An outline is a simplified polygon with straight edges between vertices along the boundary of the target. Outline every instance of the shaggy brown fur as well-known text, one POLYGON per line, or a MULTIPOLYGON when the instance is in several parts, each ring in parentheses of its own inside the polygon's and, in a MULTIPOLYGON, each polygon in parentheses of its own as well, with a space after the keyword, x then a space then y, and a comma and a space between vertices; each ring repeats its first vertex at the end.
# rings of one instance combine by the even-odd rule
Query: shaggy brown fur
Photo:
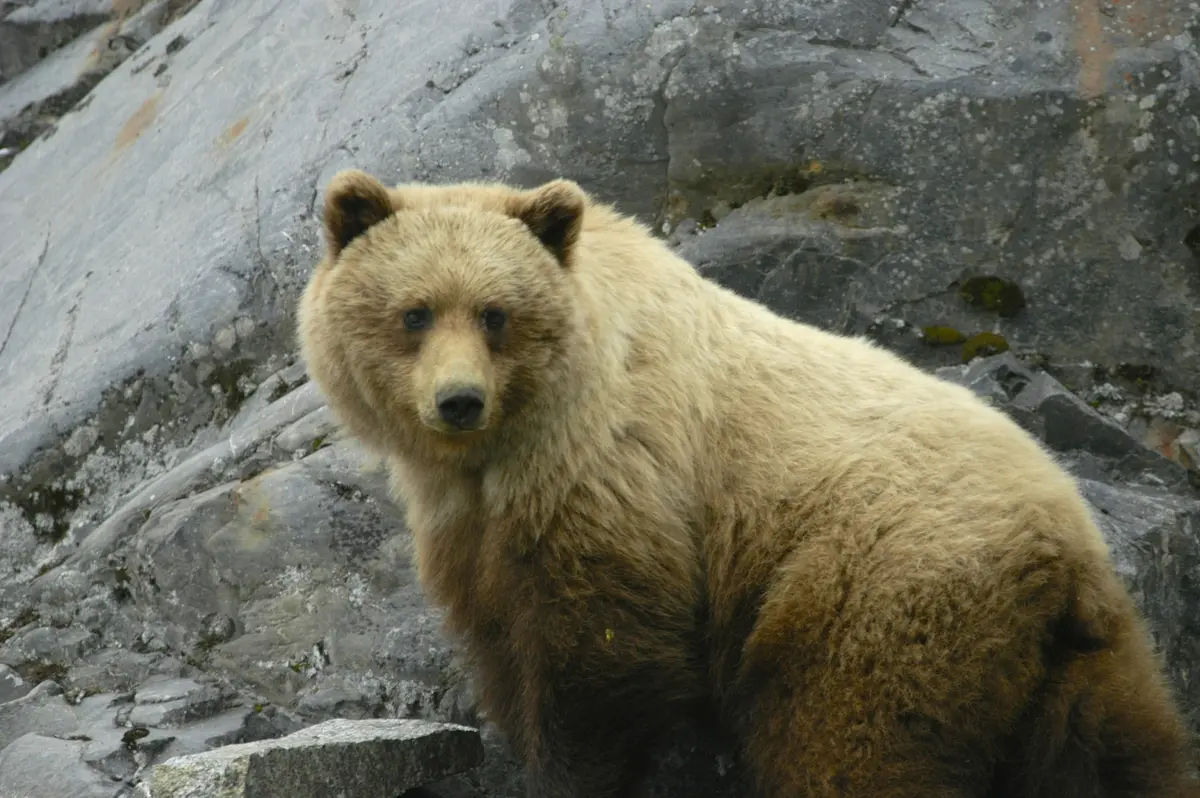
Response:
POLYGON ((300 338, 309 369, 350 431, 390 458, 395 491, 404 499, 422 582, 477 662, 482 706, 525 760, 532 796, 625 796, 635 788, 644 750, 680 714, 712 702, 735 732, 762 796, 945 797, 1195 796, 1185 732, 1142 624, 1073 481, 1024 431, 961 387, 936 379, 875 346, 789 321, 704 279, 640 226, 560 180, 529 191, 484 184, 385 187, 360 171, 336 175, 325 198, 328 251, 300 303, 300 338))

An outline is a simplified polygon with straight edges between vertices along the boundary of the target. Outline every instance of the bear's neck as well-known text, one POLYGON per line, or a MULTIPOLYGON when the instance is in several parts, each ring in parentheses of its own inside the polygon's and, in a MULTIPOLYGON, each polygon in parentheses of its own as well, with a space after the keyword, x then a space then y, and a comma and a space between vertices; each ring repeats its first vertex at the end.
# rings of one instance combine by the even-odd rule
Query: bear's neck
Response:
POLYGON ((536 396, 490 445, 487 458, 478 474, 480 508, 495 522, 518 517, 533 542, 552 519, 581 475, 588 472, 613 444, 612 403, 597 402, 595 397, 609 397, 620 406, 620 386, 610 385, 594 346, 583 331, 574 336, 557 368, 536 396))

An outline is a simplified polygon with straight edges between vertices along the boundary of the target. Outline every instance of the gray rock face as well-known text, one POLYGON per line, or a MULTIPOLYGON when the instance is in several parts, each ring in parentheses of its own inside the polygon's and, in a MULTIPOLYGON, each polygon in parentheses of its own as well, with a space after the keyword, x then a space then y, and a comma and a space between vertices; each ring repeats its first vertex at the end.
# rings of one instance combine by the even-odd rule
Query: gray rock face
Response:
POLYGON ((53 682, 43 682, 27 695, 0 705, 0 751, 17 739, 29 733, 64 734, 71 732, 77 727, 77 718, 63 697, 61 687, 53 682))
POLYGON ((1196 682, 1200 671, 1200 598, 1191 586, 1200 565, 1200 502, 1143 489, 1117 487, 1103 482, 1083 479, 1081 483, 1084 495, 1096 509, 1100 524, 1114 552, 1118 567, 1143 610, 1153 621, 1152 629, 1158 645, 1165 655, 1174 688, 1188 710, 1193 727, 1200 727, 1200 685, 1196 682))
POLYGON ((1066 4, 1014 5, 978 1, 939 5, 917 4, 890 28, 883 3, 853 3, 825 12, 798 5, 789 14, 758 11, 759 26, 730 9, 696 20, 686 49, 664 90, 670 151, 671 216, 696 218, 722 205, 745 203, 771 190, 792 195, 802 214, 841 241, 824 245, 833 258, 827 270, 816 268, 798 246, 780 260, 776 280, 840 291, 841 302, 813 302, 856 310, 859 331, 877 318, 904 320, 912 330, 934 325, 1003 335, 1012 345, 1056 361, 1088 360, 1114 369, 1125 362, 1159 370, 1166 382, 1195 390, 1197 346, 1179 332, 1193 328, 1194 269, 1197 218, 1185 199, 1198 179, 1196 131, 1176 131, 1173 119, 1197 113, 1194 14, 1175 2, 1162 6, 1151 25, 1066 4), (970 279, 991 277, 1017 283, 1025 303, 961 299, 970 279))
POLYGON ((409 720, 371 720, 349 721, 337 719, 314 725, 280 740, 227 746, 210 752, 168 760, 155 768, 145 794, 151 798, 321 798, 334 794, 355 798, 391 798, 408 789, 433 782, 479 764, 484 755, 477 731, 466 727, 409 720))
POLYGON ((0 665, 0 706, 28 694, 34 687, 20 677, 21 676, 7 666, 0 665))
MULTIPOLYGON (((87 794, 93 773, 127 794, 163 759, 283 735, 328 718, 416 718, 481 726, 485 762, 429 791, 521 796, 522 776, 495 730, 474 712, 471 682, 415 581, 402 511, 388 498, 382 466, 340 433, 294 352, 294 302, 320 252, 317 213, 328 177, 351 164, 392 180, 502 179, 524 185, 565 174, 661 231, 706 275, 797 319, 872 338, 999 404, 1073 468, 1167 657, 1172 679, 1199 731, 1196 564, 1200 423, 1195 322, 1200 225, 1193 199, 1200 169, 1198 21, 1187 4, 1006 4, 984 0, 937 4, 744 2, 704 4, 526 0, 398 5, 387 0, 11 1, 0 3, 0 168, 0 310, 0 717, 0 763, 0 795, 27 789, 15 774, 56 767, 83 786, 28 787, 29 798, 87 794), (28 759, 45 738, 48 759, 28 759)), ((742 795, 739 768, 721 740, 684 727, 660 755, 652 795, 742 795)))
POLYGON ((98 82, 160 30, 195 4, 194 0, 40 0, 7 8, 0 3, 0 171, 7 167, 18 153, 39 137, 53 134, 57 120, 81 103, 98 82))
POLYGON ((6 9, 0 6, 0 83, 11 80, 40 61, 52 52, 110 17, 114 4, 106 0, 41 0, 28 4, 6 9))
POLYGON ((150 676, 135 692, 98 694, 76 689, 69 695, 54 681, 44 681, 26 695, 0 702, 0 761, 13 764, 12 772, 0 768, 0 795, 28 798, 55 798, 93 795, 88 790, 101 785, 107 798, 128 795, 147 767, 162 758, 184 756, 220 746, 280 737, 301 727, 299 721, 274 707, 250 703, 228 684, 205 679, 204 684, 188 678, 150 676), (62 780, 37 781, 38 768, 61 767, 62 780), (49 737, 55 741, 28 761, 28 754, 49 737))
POLYGON ((82 753, 86 746, 83 742, 43 736, 31 733, 22 736, 0 751, 0 795, 27 798, 54 796, 58 798, 113 798, 116 792, 114 783, 82 761, 82 753))

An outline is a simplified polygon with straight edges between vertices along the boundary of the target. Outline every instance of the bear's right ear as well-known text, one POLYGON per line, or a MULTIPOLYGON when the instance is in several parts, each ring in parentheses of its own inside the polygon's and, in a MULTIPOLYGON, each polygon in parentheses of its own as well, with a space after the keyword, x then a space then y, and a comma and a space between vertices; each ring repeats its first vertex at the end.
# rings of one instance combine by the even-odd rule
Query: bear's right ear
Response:
POLYGON ((324 214, 325 235, 329 256, 335 258, 352 241, 374 225, 390 216, 394 210, 390 195, 386 187, 375 178, 360 170, 348 169, 338 172, 331 180, 326 191, 324 214))

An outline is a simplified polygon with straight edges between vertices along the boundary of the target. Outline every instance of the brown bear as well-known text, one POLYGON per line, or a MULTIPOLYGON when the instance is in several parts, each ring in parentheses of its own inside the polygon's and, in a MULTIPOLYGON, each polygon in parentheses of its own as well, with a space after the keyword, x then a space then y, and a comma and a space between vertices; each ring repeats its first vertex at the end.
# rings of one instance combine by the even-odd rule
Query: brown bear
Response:
POLYGON ((481 707, 524 760, 531 797, 626 796, 636 790, 650 745, 678 719, 709 705, 734 735, 760 795, 892 798, 1195 796, 1189 738, 1148 635, 1072 478, 1020 427, 963 388, 929 375, 865 340, 839 336, 785 318, 704 278, 641 225, 561 179, 527 191, 496 184, 386 186, 359 170, 338 173, 327 188, 324 211, 327 250, 299 304, 299 339, 310 372, 349 431, 388 458, 395 492, 405 505, 422 583, 476 663, 481 707))

